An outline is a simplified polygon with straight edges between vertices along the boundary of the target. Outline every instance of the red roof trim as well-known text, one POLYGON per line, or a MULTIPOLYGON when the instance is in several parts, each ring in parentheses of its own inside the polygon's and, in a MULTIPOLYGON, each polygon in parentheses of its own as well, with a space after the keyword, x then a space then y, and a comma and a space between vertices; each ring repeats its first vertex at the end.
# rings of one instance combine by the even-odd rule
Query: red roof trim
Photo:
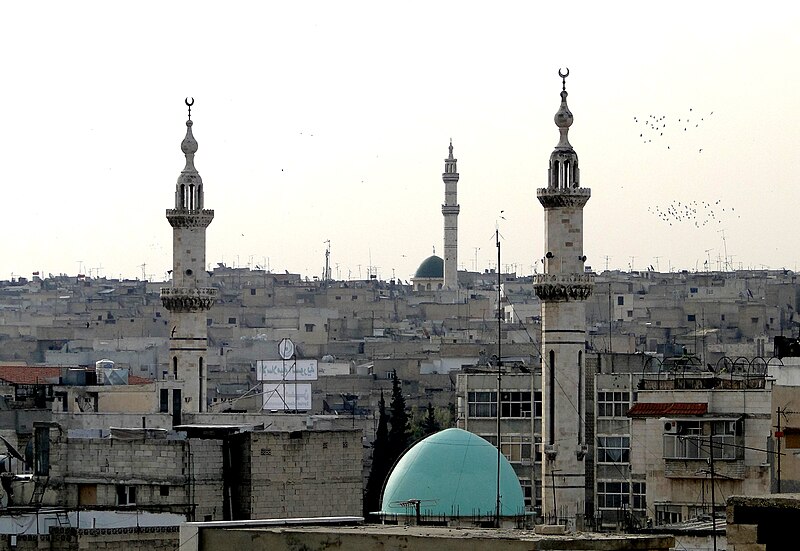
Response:
POLYGON ((676 403, 636 403, 627 413, 627 417, 652 417, 675 416, 694 416, 703 415, 708 412, 708 403, 674 402, 676 403))

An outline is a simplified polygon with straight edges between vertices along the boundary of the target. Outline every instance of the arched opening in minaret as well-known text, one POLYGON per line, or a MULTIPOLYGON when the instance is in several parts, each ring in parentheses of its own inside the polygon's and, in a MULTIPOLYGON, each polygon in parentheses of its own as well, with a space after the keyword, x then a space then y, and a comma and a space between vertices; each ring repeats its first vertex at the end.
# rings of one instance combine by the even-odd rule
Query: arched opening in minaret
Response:
POLYGON ((578 427, 577 425, 578 444, 582 444, 583 440, 582 420, 583 416, 583 388, 584 384, 583 379, 583 364, 582 351, 578 351, 577 359, 578 377, 578 384, 576 400, 578 417, 577 421, 578 427))
POLYGON ((185 185, 181 183, 180 188, 180 193, 178 209, 184 209, 186 204, 185 197, 185 185))
POLYGON ((175 380, 179 379, 178 378, 178 360, 177 356, 173 356, 172 360, 173 366, 173 375, 175 380))
POLYGON ((204 392, 204 382, 205 378, 204 373, 204 364, 203 357, 198 358, 198 388, 200 392, 200 402, 198 405, 200 411, 204 411, 204 402, 203 398, 204 392))
POLYGON ((558 181, 560 170, 559 163, 556 159, 553 164, 551 168, 551 182, 550 187, 557 188, 558 186, 558 181))
POLYGON ((549 354, 548 389, 548 414, 549 418, 548 427, 548 440, 550 445, 554 445, 555 441, 555 360, 555 354, 554 350, 550 350, 549 354))
POLYGON ((195 198, 194 191, 195 186, 191 183, 189 187, 188 208, 190 210, 194 210, 195 208, 194 202, 195 198))
POLYGON ((203 207, 203 201, 202 184, 201 184, 197 186, 197 190, 196 209, 200 211, 203 207))

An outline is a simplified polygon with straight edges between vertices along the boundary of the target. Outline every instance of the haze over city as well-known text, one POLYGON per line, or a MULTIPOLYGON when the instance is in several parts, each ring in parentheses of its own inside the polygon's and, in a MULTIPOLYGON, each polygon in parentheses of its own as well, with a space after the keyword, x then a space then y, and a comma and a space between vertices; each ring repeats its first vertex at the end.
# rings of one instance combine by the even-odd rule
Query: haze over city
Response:
POLYGON ((503 236, 501 268, 523 274, 542 272, 543 212, 535 190, 545 186, 549 155, 559 138, 552 118, 559 106, 559 68, 570 70, 566 85, 574 118, 569 138, 580 158, 581 185, 593 191, 584 213, 586 263, 594 268, 689 270, 760 267, 797 269, 792 237, 800 231, 797 205, 800 69, 794 61, 800 46, 798 7, 781 4, 781 10, 721 10, 719 5, 678 2, 658 12, 637 3, 546 5, 512 2, 490 6, 452 2, 403 4, 402 10, 370 2, 275 4, 141 3, 128 7, 100 2, 4 5, 0 47, 6 52, 0 102, 0 179, 5 189, 0 278, 30 276, 33 271, 164 280, 172 266, 171 229, 164 212, 174 205, 174 183, 185 162, 179 147, 185 133, 185 96, 194 97, 193 132, 200 146, 195 163, 204 181, 206 206, 216 212, 208 233, 207 262, 320 276, 328 239, 334 278, 409 279, 425 256, 442 253, 442 172, 450 138, 458 161, 459 267, 472 270, 496 266, 495 225, 503 236))

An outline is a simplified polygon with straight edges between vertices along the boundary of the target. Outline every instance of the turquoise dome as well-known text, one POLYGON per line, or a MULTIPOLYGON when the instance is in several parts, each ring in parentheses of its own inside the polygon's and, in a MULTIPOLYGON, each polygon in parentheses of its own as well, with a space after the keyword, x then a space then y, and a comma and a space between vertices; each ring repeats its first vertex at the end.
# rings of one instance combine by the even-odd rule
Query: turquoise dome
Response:
POLYGON ((436 278, 440 279, 444 277, 444 262, 442 258, 435 255, 432 255, 423 261, 418 268, 415 274, 414 278, 436 278))
MULTIPOLYGON (((497 470, 498 449, 479 436, 458 428, 450 428, 431 435, 417 443, 401 457, 387 480, 383 495, 381 512, 385 514, 413 514, 414 509, 401 503, 405 501, 419 499, 421 514, 456 516, 484 515, 493 516, 496 510, 497 470)), ((501 516, 512 516, 524 513, 524 499, 522 490, 515 472, 505 456, 501 456, 501 516)))

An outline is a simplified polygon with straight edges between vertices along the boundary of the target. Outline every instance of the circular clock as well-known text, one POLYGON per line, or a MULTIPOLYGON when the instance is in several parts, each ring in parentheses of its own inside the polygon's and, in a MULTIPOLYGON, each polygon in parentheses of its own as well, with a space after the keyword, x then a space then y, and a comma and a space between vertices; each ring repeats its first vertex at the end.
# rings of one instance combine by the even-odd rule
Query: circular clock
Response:
POLYGON ((280 342, 278 346, 278 351, 281 358, 285 360, 291 359, 294 354, 295 347, 291 339, 287 338, 283 338, 280 342))

